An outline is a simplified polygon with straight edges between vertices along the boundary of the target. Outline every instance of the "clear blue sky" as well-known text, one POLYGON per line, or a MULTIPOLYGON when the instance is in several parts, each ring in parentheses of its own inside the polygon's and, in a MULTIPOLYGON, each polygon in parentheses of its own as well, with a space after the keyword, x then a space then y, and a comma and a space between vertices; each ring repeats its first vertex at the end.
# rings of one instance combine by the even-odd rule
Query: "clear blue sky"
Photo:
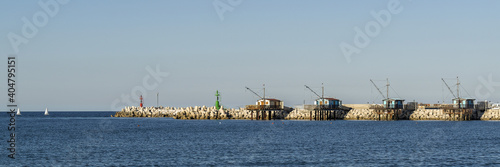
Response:
MULTIPOLYGON (((312 103, 313 94, 303 88, 305 83, 320 93, 321 83, 325 84, 325 95, 342 99, 346 103, 380 102, 381 98, 368 80, 374 78, 379 86, 383 88, 385 78, 389 78, 393 87, 402 99, 427 103, 436 103, 444 98, 449 103, 452 95, 443 86, 441 78, 452 78, 459 76, 465 89, 471 96, 480 100, 500 101, 500 84, 490 84, 489 90, 479 78, 491 79, 500 82, 499 68, 500 36, 500 1, 489 0, 473 1, 454 1, 450 0, 434 1, 400 1, 401 12, 391 15, 391 22, 381 29, 377 35, 369 38, 371 42, 348 62, 339 45, 344 42, 352 45, 356 34, 354 26, 364 30, 367 24, 377 20, 369 13, 388 9, 389 0, 340 1, 324 0, 309 1, 301 0, 244 0, 223 14, 224 20, 220 19, 212 0, 128 1, 72 1, 59 7, 59 11, 24 44, 19 44, 18 101, 24 110, 42 110, 46 108, 53 110, 113 110, 113 103, 123 95, 131 95, 133 88, 144 87, 143 78, 149 75, 146 67, 157 68, 170 74, 159 83, 151 77, 146 83, 159 85, 146 91, 145 106, 156 105, 156 93, 160 92, 160 106, 214 106, 216 89, 222 93, 222 104, 231 107, 239 107, 255 103, 256 97, 246 90, 245 85, 261 93, 262 84, 266 84, 266 96, 282 99, 289 106, 312 103)), ((23 17, 31 21, 36 13, 45 11, 38 5, 39 1, 2 1, 0 5, 0 35, 0 55, 16 54, 8 37, 9 33, 22 35, 23 17)), ((6 89, 4 84, 0 101, 7 102, 6 89)), ((6 70, 6 60, 0 66, 6 70)), ((0 77, 6 80, 5 70, 0 77)), ((224 4, 231 5, 225 0, 219 0, 224 4)), ((446 80, 451 84, 456 81, 446 80)))

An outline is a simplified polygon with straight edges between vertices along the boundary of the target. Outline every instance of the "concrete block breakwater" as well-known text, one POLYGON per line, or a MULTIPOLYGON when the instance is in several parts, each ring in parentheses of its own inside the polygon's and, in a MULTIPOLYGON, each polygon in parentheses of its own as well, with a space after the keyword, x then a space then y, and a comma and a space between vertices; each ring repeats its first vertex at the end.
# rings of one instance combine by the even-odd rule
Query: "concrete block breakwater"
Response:
POLYGON ((232 108, 228 109, 222 108, 218 110, 214 107, 198 106, 181 108, 183 107, 126 107, 111 117, 171 117, 175 119, 248 119, 246 120, 257 119, 260 115, 262 120, 271 119, 298 120, 319 120, 318 117, 322 120, 332 120, 336 119, 341 120, 500 120, 500 109, 489 109, 485 111, 473 110, 471 115, 463 115, 446 113, 441 109, 428 109, 421 107, 415 110, 402 110, 401 113, 395 114, 391 114, 377 113, 372 109, 364 105, 362 106, 350 106, 351 110, 332 110, 328 115, 319 115, 319 113, 309 110, 298 108, 286 110, 276 110, 270 111, 262 118, 263 114, 256 111, 252 111, 242 108, 236 109, 232 108))

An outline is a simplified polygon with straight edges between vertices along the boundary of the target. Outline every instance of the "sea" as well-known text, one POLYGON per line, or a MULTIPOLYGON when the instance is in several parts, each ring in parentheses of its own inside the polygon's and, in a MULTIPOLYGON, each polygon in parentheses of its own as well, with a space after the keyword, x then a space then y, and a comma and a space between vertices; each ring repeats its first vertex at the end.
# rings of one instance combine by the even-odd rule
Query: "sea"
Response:
POLYGON ((52 112, 47 117, 41 112, 25 112, 20 116, 16 116, 16 150, 15 159, 9 158, 9 134, 8 127, 10 116, 5 112, 0 116, 1 136, 0 166, 500 166, 500 121, 464 121, 460 122, 446 121, 346 121, 342 120, 328 121, 304 121, 282 120, 259 121, 243 120, 178 120, 170 118, 119 118, 109 117, 115 112, 52 112))

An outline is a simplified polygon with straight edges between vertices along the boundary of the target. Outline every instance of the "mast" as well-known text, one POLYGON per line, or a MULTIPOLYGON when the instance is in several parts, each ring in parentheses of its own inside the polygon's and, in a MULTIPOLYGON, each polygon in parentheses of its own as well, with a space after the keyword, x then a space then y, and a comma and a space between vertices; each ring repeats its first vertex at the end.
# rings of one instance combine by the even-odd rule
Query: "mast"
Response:
POLYGON ((324 87, 322 82, 322 95, 321 100, 323 103, 323 105, 320 105, 320 109, 322 109, 326 104, 325 105, 324 92, 324 87))
POLYGON ((456 82, 457 88, 457 92, 455 93, 457 93, 455 97, 455 95, 451 88, 448 85, 442 77, 442 80, 448 89, 457 101, 459 109, 461 106, 461 100, 459 92, 460 84, 458 76, 457 77, 457 84, 456 82))
POLYGON ((322 94, 321 98, 323 101, 324 97, 324 87, 322 82, 322 94))
POLYGON ((461 107, 461 100, 459 92, 460 84, 458 76, 457 77, 457 92, 458 106, 459 110, 461 107))
POLYGON ((458 76, 457 77, 457 97, 460 98, 459 92, 459 88, 460 84, 458 76))
POLYGON ((266 100, 265 97, 266 99, 265 94, 265 84, 263 84, 263 102, 265 107, 266 103, 266 100))
POLYGON ((387 86, 386 84, 387 88, 387 96, 386 96, 388 100, 389 98, 389 86, 390 86, 388 78, 387 79, 387 86))

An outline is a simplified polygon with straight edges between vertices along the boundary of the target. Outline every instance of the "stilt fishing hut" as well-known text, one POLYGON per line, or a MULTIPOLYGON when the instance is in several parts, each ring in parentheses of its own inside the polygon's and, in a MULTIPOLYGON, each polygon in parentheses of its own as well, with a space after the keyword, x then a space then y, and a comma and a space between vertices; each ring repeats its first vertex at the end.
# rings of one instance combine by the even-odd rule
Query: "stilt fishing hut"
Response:
POLYGON ((443 113, 448 115, 449 120, 456 121, 471 120, 472 115, 475 113, 475 107, 474 103, 475 99, 471 98, 464 98, 460 97, 460 82, 458 76, 457 79, 456 87, 457 86, 456 92, 456 96, 455 94, 450 87, 442 77, 442 80, 448 89, 454 97, 452 100, 453 103, 450 105, 443 105, 440 107, 443 111, 443 113))
POLYGON ((312 120, 324 120, 337 119, 337 111, 342 110, 342 101, 338 99, 334 98, 325 98, 324 95, 324 86, 322 86, 322 94, 321 96, 309 87, 307 85, 303 85, 308 89, 318 97, 319 98, 314 101, 314 105, 304 105, 304 109, 309 111, 309 119, 312 120))
POLYGON ((378 120, 398 120, 400 115, 402 114, 404 107, 404 99, 394 98, 389 98, 389 92, 390 84, 388 78, 386 86, 387 88, 387 92, 386 97, 382 92, 377 86, 374 81, 370 79, 370 80, 374 86, 382 96, 384 98, 383 101, 383 105, 373 105, 369 108, 372 109, 378 116, 378 120))
POLYGON ((245 88, 260 98, 256 103, 255 105, 248 105, 244 108, 252 113, 251 114, 251 120, 255 119, 258 120, 269 120, 276 119, 276 114, 277 112, 281 112, 285 110, 284 102, 280 100, 272 98, 266 98, 265 96, 265 84, 263 90, 264 91, 264 95, 262 96, 261 96, 251 89, 247 87, 245 88))

